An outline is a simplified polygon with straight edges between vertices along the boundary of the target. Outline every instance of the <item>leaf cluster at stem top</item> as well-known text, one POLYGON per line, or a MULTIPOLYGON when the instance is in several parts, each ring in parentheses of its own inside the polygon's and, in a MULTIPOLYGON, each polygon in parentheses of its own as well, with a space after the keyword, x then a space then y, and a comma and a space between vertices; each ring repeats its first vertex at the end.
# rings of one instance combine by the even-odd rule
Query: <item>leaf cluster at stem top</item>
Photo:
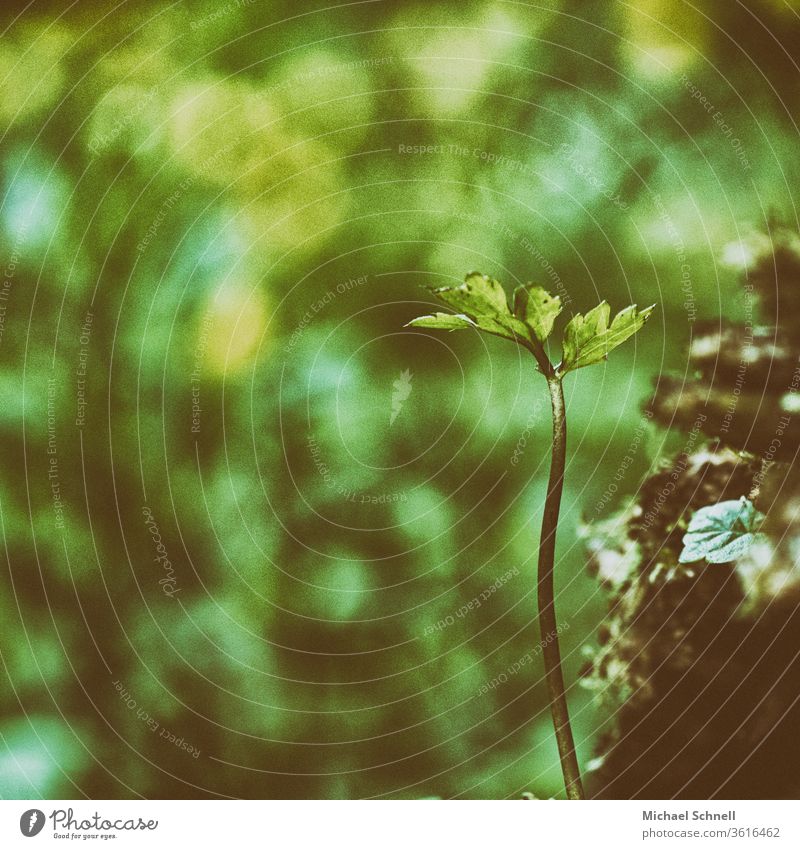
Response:
POLYGON ((653 311, 654 305, 639 311, 634 304, 618 312, 610 321, 610 306, 604 301, 585 314, 575 314, 565 326, 562 343, 563 356, 559 365, 554 367, 545 353, 544 344, 551 334, 562 307, 560 298, 533 284, 518 287, 513 294, 513 311, 509 306, 503 287, 497 280, 473 271, 467 275, 463 284, 458 286, 435 288, 432 293, 455 312, 449 313, 438 312, 414 319, 406 325, 421 328, 455 330, 472 328, 516 342, 532 351, 540 368, 548 377, 559 379, 569 372, 605 360, 609 353, 641 329, 653 311))

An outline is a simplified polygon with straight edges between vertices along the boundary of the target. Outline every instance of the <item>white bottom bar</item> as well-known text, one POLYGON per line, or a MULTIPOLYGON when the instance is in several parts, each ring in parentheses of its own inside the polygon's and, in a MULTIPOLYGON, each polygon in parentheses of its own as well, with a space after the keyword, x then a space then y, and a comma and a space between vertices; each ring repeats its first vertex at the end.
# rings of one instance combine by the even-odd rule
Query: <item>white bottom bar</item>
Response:
POLYGON ((319 847, 326 849, 430 849, 474 849, 526 847, 612 849, 639 846, 700 846, 757 845, 765 847, 798 847, 800 805, 795 801, 689 802, 432 801, 77 801, 0 801, 0 846, 34 846, 44 841, 49 845, 97 845, 167 847, 319 847))

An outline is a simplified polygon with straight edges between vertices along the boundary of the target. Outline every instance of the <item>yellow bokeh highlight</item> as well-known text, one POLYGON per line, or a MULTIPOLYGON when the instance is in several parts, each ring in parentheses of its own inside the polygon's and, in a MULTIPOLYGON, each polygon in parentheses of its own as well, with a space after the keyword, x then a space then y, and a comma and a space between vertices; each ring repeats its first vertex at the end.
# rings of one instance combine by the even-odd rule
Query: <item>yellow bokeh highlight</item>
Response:
POLYGON ((195 175, 216 183, 237 206, 241 228, 250 242, 261 239, 271 251, 282 252, 311 240, 324 238, 325 229, 344 219, 348 208, 347 193, 341 191, 343 180, 341 152, 316 139, 304 137, 300 128, 284 120, 276 109, 270 93, 256 90, 248 83, 209 79, 203 82, 184 87, 173 103, 170 132, 174 160, 195 175))
POLYGON ((204 364, 209 373, 219 376, 238 372, 251 365, 256 355, 267 324, 268 316, 266 299, 262 290, 250 285, 238 283, 226 283, 211 296, 201 320, 197 335, 204 352, 204 364))
POLYGON ((650 79, 668 77, 689 70, 706 51, 706 45, 709 35, 709 23, 701 14, 693 12, 683 3, 676 0, 642 0, 637 5, 626 8, 624 13, 625 39, 622 43, 623 55, 636 73, 650 79))
POLYGON ((4 82, 0 89, 0 118, 5 123, 17 123, 40 116, 53 107, 61 97, 66 86, 66 76, 60 59, 72 42, 72 35, 62 27, 55 26, 38 35, 30 43, 18 46, 6 35, 0 45, 0 65, 3 69, 4 82))
POLYGON ((287 142, 276 123, 278 115, 268 95, 257 90, 247 83, 208 78, 179 87, 172 101, 169 130, 175 160, 189 170, 225 185, 234 182, 244 174, 260 167, 262 162, 276 149, 281 149, 287 142))

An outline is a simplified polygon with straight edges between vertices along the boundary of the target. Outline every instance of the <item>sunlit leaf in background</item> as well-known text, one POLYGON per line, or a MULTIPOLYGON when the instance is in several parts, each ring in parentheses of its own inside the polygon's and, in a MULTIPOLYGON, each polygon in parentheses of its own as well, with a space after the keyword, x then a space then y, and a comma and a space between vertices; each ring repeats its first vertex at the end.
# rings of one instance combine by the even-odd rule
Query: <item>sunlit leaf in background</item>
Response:
POLYGON ((690 563, 705 559, 707 562, 717 564, 730 562, 741 556, 763 536, 757 531, 765 517, 755 507, 751 501, 743 496, 739 499, 720 502, 697 510, 693 515, 683 540, 684 548, 679 559, 681 563, 690 563))

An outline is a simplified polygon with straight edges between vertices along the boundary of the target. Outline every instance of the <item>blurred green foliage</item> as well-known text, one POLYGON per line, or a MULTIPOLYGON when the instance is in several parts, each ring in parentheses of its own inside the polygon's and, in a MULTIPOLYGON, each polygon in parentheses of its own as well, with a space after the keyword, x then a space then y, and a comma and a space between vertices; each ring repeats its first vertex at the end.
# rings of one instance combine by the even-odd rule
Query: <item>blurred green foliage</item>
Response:
MULTIPOLYGON (((7 571, 0 595, 4 684, 0 693, 0 794, 4 797, 500 797, 563 792, 538 656, 485 695, 478 692, 536 646, 534 548, 545 483, 550 419, 531 365, 513 345, 401 329, 432 304, 421 284, 446 285, 475 267, 513 285, 532 280, 562 295, 568 310, 658 302, 649 331, 605 366, 566 380, 572 441, 556 582, 568 681, 576 681, 606 602, 585 571, 579 528, 615 477, 658 373, 684 367, 681 352, 695 318, 742 313, 736 273, 720 262, 721 249, 773 215, 792 219, 796 161, 797 70, 782 44, 798 38, 797 3, 703 4, 653 0, 633 5, 584 2, 358 3, 329 8, 254 0, 240 3, 94 5, 6 4, 0 41, 2 146, 0 394, 0 514, 7 571), (393 383, 408 369, 412 388, 391 426, 393 383), (466 616, 455 613, 513 568, 519 570, 466 616)), ((577 684, 569 692, 583 762, 605 720, 577 684)), ((652 430, 613 497, 635 490, 666 435, 652 430)))

